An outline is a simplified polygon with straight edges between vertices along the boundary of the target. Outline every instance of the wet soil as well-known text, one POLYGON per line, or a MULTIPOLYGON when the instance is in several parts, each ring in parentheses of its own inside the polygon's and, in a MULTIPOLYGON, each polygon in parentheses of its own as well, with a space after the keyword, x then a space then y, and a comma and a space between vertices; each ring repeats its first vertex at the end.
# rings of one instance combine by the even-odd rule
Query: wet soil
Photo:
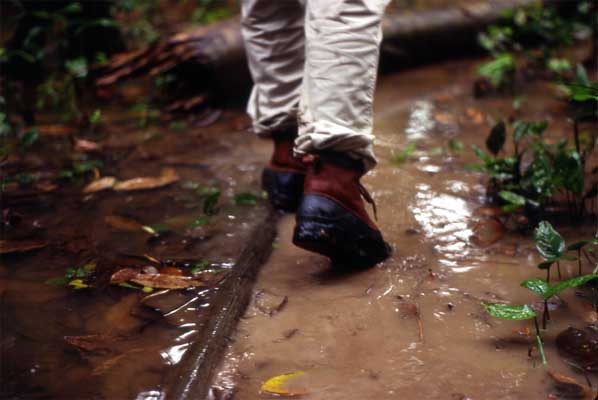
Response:
MULTIPOLYGON (((476 62, 461 60, 380 78, 376 103, 376 149, 381 164, 363 180, 378 204, 378 225, 395 251, 390 259, 371 269, 359 272, 332 271, 326 259, 290 245, 294 219, 288 215, 279 222, 277 246, 269 262, 262 269, 255 288, 256 299, 243 318, 213 388, 213 398, 255 399, 270 398, 259 389, 268 378, 296 371, 306 372, 292 384, 303 399, 540 399, 556 392, 545 371, 563 372, 584 383, 585 378, 562 360, 555 349, 555 336, 569 326, 581 328, 597 320, 590 303, 570 291, 563 295, 545 336, 548 367, 543 367, 533 343, 533 323, 500 321, 487 316, 480 302, 533 303, 533 295, 518 285, 523 279, 542 276, 535 266, 540 260, 528 232, 494 230, 496 243, 481 248, 474 239, 479 224, 492 224, 487 215, 485 176, 464 169, 465 164, 475 162, 469 143, 483 147, 487 133, 496 120, 505 116, 550 121, 549 135, 561 135, 572 130, 563 117, 563 105, 552 95, 554 88, 545 82, 526 82, 524 102, 520 110, 512 110, 512 97, 492 96, 478 101, 471 96, 476 62), (417 151, 402 165, 392 161, 392 154, 402 150, 408 141, 417 143, 417 151), (448 151, 449 139, 461 140, 467 146, 461 151, 448 151), (270 308, 263 309, 263 293, 268 293, 270 308)), ((594 233, 590 223, 572 228, 559 227, 568 240, 594 233)), ((563 266, 564 277, 575 276, 577 265, 572 263, 563 266)), ((587 377, 597 387, 596 375, 587 377)))
POLYGON ((39 177, 38 181, 30 185, 6 184, 2 198, 3 219, 2 240, 34 240, 48 244, 41 249, 2 255, 0 266, 1 354, 2 365, 1 394, 3 398, 108 399, 162 399, 170 371, 180 362, 189 346, 200 336, 209 319, 218 313, 211 304, 234 268, 254 229, 269 220, 270 211, 260 193, 260 171, 271 149, 246 131, 247 122, 240 112, 224 114, 210 127, 194 126, 191 119, 184 128, 157 123, 139 128, 139 117, 125 105, 103 109, 103 125, 94 133, 78 131, 71 135, 43 135, 28 152, 12 156, 3 167, 4 178, 25 173, 39 177), (57 174, 74 160, 102 159, 101 175, 114 175, 120 180, 143 176, 157 176, 164 167, 173 168, 180 177, 179 181, 159 189, 124 192, 109 190, 88 194, 81 190, 96 172, 88 172, 70 182, 56 179, 57 174), (148 268, 158 271, 205 278, 207 286, 180 290, 154 290, 150 293, 109 283, 111 273, 123 267, 148 268), (84 279, 92 288, 76 290, 67 286, 47 284, 48 279, 63 277, 67 268, 75 268, 93 262, 97 267, 84 279), (99 153, 72 151, 72 138, 83 138, 104 145, 99 153), (205 209, 205 188, 221 190, 220 198, 208 215, 205 209), (158 225, 168 228, 165 233, 153 236, 139 227, 158 225), (255 194, 239 202, 237 196, 245 193, 255 194), (198 274, 191 269, 198 264, 204 269, 198 274))

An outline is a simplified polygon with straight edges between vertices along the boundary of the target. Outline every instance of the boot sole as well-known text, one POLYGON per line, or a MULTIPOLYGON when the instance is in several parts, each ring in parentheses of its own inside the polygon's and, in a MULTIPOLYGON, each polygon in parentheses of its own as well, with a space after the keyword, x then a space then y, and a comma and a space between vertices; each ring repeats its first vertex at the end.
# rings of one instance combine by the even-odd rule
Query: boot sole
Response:
POLYGON ((381 233, 371 227, 354 215, 333 201, 325 197, 316 195, 305 195, 298 209, 293 237, 293 243, 298 247, 329 257, 334 265, 352 268, 368 268, 388 258, 391 253, 391 248, 383 239, 381 233))

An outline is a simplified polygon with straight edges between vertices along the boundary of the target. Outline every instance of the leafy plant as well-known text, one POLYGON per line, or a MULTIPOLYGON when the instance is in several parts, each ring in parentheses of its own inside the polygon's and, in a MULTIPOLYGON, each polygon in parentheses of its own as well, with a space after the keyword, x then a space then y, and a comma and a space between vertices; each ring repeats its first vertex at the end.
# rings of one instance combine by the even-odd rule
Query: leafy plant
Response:
POLYGON ((511 212, 519 209, 540 210, 549 202, 555 202, 558 196, 563 196, 566 200, 571 216, 581 217, 585 211, 585 205, 588 195, 584 192, 586 185, 583 160, 577 150, 567 146, 567 140, 563 139, 553 144, 544 140, 544 133, 548 125, 545 121, 536 122, 516 121, 511 125, 513 149, 513 154, 508 156, 498 156, 503 151, 507 137, 507 126, 500 120, 492 129, 486 141, 486 146, 490 154, 486 153, 476 146, 472 146, 475 153, 482 163, 466 166, 470 169, 485 172, 489 178, 489 192, 496 193, 504 204, 505 211, 511 212), (522 162, 526 156, 526 163, 522 162))
POLYGON ((256 205, 260 198, 260 196, 250 192, 244 192, 236 194, 233 198, 233 203, 236 205, 252 205, 250 206, 256 205))

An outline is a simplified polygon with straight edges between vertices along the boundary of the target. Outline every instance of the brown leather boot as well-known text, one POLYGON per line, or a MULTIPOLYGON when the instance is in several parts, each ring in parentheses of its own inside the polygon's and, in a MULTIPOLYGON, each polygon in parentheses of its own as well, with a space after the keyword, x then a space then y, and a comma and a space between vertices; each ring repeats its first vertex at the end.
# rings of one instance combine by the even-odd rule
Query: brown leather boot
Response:
POLYGON ((292 128, 273 134, 274 148, 273 154, 270 161, 263 171, 262 176, 262 188, 267 191, 270 202, 277 209, 284 211, 291 212, 295 211, 303 193, 303 187, 306 170, 306 166, 301 159, 294 157, 293 153, 294 141, 297 135, 297 127, 292 128))
POLYGON ((362 197, 373 204, 373 200, 359 181, 365 171, 362 162, 339 153, 327 153, 316 156, 315 162, 309 164, 305 180, 303 197, 297 211, 293 242, 300 247, 329 257, 333 264, 367 268, 387 258, 391 253, 390 247, 383 239, 379 230, 366 211, 362 197))

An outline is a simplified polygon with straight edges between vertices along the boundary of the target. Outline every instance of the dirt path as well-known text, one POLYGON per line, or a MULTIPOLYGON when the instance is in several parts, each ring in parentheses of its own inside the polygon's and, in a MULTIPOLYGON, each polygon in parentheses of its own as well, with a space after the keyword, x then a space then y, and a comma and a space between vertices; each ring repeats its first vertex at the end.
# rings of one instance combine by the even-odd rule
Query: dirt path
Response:
MULTIPOLYGON (((527 357, 532 338, 521 334, 529 324, 504 322, 488 318, 479 303, 485 301, 530 302, 531 296, 518 285, 521 280, 538 275, 534 264, 539 261, 528 235, 506 234, 495 246, 479 247, 470 240, 478 223, 487 224, 480 214, 485 189, 483 177, 465 170, 462 165, 474 161, 470 150, 447 152, 447 143, 451 139, 481 146, 494 119, 513 112, 510 98, 477 101, 470 96, 475 63, 459 61, 383 78, 379 86, 376 108, 380 165, 364 181, 378 203, 380 227, 395 250, 392 258, 371 270, 344 275, 331 272, 326 259, 293 247, 290 242, 294 220, 290 215, 280 220, 278 246, 258 277, 254 302, 240 322, 238 332, 219 373, 214 398, 228 398, 222 392, 234 392, 234 399, 249 400, 269 397, 259 394, 260 385, 269 378, 294 371, 306 371, 293 385, 298 392, 306 390, 305 399, 347 400, 378 399, 545 399, 552 388, 534 350, 532 358, 527 357), (404 148, 407 139, 418 144, 412 160, 399 165, 391 161, 391 152, 404 148)), ((550 118, 553 131, 562 123, 551 115, 558 107, 545 96, 546 87, 532 84, 520 114, 532 119, 550 118)), ((569 317, 561 311, 547 335, 548 368, 574 375, 559 359, 554 348, 554 336, 574 320, 568 318, 585 311, 570 309, 569 317)), ((574 274, 574 265, 569 265, 565 276, 574 274)))

